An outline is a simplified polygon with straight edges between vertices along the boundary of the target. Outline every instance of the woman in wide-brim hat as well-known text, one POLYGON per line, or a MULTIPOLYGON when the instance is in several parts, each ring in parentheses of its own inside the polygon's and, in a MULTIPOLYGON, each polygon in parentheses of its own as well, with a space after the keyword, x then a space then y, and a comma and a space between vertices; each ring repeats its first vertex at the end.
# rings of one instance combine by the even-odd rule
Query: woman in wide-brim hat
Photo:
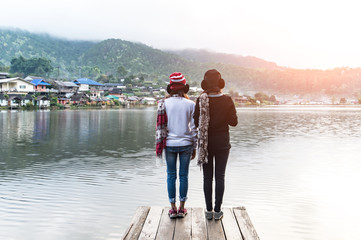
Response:
POLYGON ((190 160, 194 158, 196 153, 197 139, 197 132, 193 119, 195 103, 188 98, 187 93, 190 85, 186 84, 186 80, 182 73, 176 72, 170 75, 170 81, 167 87, 168 96, 158 102, 157 131, 157 148, 156 150, 157 156, 161 156, 164 149, 167 166, 167 185, 168 195, 171 206, 169 213, 170 218, 183 217, 187 214, 185 203, 187 199, 188 185, 188 176, 190 160), (179 209, 177 209, 176 200, 177 159, 179 156, 179 198, 180 202, 179 209))
POLYGON ((206 210, 205 214, 207 219, 213 219, 220 220, 223 216, 221 209, 225 186, 225 172, 229 154, 230 148, 229 126, 236 126, 238 122, 235 106, 231 97, 222 94, 222 90, 225 86, 225 82, 222 78, 220 73, 214 69, 210 69, 205 74, 201 86, 204 91, 197 99, 194 118, 195 124, 198 128, 198 165, 201 165, 203 169, 203 187, 206 205, 206 210), (213 182, 213 172, 215 177, 215 203, 213 208, 212 194, 213 182))

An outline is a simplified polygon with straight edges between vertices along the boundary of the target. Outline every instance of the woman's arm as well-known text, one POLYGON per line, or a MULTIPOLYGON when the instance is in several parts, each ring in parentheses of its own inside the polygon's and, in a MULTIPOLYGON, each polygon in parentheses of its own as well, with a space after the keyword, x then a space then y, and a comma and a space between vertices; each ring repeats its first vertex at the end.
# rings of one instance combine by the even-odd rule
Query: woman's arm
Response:
POLYGON ((228 116, 228 123, 229 125, 234 127, 235 126, 238 124, 238 121, 236 109, 234 103, 232 99, 230 97, 230 104, 228 116))
POLYGON ((191 112, 190 117, 190 126, 192 134, 193 144, 194 151, 197 147, 198 131, 198 129, 195 124, 194 113, 195 115, 195 107, 193 103, 191 112))
POLYGON ((194 123, 197 128, 198 128, 199 124, 199 116, 200 112, 199 105, 199 99, 198 97, 196 103, 193 117, 194 119, 194 123))

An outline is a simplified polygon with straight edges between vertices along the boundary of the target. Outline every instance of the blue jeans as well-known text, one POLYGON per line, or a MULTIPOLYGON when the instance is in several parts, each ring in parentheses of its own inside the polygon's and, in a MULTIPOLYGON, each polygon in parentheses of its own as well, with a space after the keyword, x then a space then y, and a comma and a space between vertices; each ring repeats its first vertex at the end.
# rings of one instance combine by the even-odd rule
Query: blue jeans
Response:
POLYGON ((180 164, 179 165, 179 177, 180 181, 179 188, 179 197, 180 201, 187 201, 188 183, 188 176, 190 159, 192 154, 193 148, 193 144, 188 146, 167 146, 165 150, 165 154, 167 166, 167 183, 168 195, 170 203, 176 203, 176 190, 177 168, 177 156, 179 155, 180 164))

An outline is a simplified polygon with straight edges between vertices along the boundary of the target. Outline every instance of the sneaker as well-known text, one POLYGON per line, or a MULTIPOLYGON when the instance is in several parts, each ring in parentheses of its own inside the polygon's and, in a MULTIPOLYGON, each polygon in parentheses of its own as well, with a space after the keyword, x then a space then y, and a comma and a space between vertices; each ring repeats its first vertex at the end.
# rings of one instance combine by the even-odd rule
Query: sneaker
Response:
POLYGON ((182 208, 179 208, 178 213, 178 217, 181 218, 185 217, 187 214, 187 209, 186 208, 180 209, 182 208))
POLYGON ((168 213, 169 217, 172 219, 173 219, 177 218, 178 214, 177 216, 177 210, 173 209, 170 209, 168 213))
POLYGON ((213 219, 213 214, 214 216, 213 211, 205 211, 205 215, 206 219, 211 220, 213 219))
POLYGON ((222 219, 223 215, 223 212, 221 211, 219 212, 214 212, 214 218, 215 220, 219 220, 222 219))

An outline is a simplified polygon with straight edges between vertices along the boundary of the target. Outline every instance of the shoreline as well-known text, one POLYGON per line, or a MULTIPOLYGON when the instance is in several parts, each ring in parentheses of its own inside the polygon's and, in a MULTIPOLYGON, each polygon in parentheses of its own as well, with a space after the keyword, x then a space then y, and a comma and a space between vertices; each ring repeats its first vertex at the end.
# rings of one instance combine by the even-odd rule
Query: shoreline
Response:
MULTIPOLYGON (((0 111, 45 111, 43 110, 50 111, 64 111, 71 110, 69 111, 78 110, 101 110, 134 109, 156 108, 158 105, 131 105, 129 106, 114 106, 110 107, 94 106, 67 107, 61 108, 56 107, 54 108, 51 107, 47 108, 33 108, 35 109, 18 108, 0 107, 0 111)), ((236 108, 241 109, 263 109, 261 108, 268 109, 275 108, 279 109, 284 108, 294 108, 292 107, 301 108, 321 108, 325 107, 330 108, 361 108, 361 104, 288 104, 258 105, 247 105, 241 104, 243 105, 236 104, 236 108)))

